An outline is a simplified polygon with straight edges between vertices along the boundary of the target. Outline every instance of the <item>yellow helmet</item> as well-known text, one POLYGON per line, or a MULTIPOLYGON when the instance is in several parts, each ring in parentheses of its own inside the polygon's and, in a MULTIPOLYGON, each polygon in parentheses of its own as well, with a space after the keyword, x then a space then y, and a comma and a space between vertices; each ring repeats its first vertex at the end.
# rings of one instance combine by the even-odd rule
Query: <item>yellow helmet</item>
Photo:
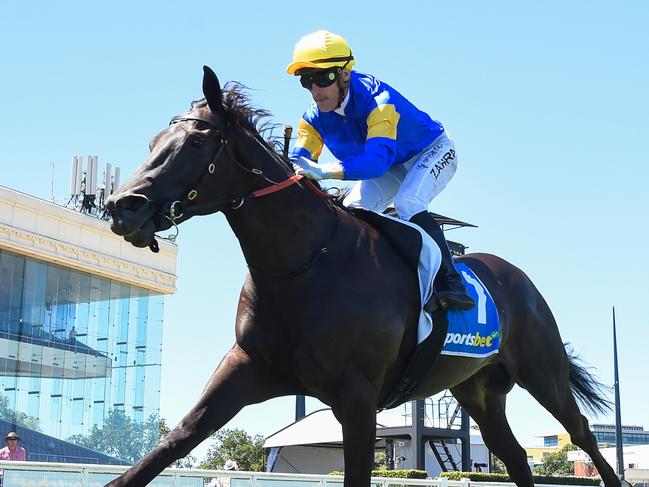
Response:
POLYGON ((351 49, 343 37, 324 30, 319 30, 300 39, 295 46, 293 56, 293 61, 287 68, 288 74, 295 74, 299 70, 307 68, 314 69, 327 69, 335 66, 351 70, 355 63, 351 49))

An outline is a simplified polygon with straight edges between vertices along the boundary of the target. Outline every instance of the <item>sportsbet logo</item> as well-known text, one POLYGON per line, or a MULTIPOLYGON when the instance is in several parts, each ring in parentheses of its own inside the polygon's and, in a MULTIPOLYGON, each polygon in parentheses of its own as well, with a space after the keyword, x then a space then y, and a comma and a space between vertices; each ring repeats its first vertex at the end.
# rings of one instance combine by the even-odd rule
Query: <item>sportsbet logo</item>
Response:
POLYGON ((450 343, 455 344, 479 347, 491 347, 493 339, 498 336, 498 332, 494 332, 488 336, 481 336, 478 331, 474 334, 468 333, 467 334, 455 333, 448 333, 446 337, 445 345, 450 343))

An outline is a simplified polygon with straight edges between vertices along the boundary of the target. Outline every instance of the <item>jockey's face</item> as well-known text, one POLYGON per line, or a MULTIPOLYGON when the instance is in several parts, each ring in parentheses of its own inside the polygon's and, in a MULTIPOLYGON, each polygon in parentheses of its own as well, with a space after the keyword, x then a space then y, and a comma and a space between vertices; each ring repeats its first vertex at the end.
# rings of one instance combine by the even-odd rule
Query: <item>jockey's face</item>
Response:
POLYGON ((336 81, 330 85, 325 87, 319 87, 316 83, 312 83, 309 90, 320 111, 323 112, 329 112, 335 110, 338 106, 340 99, 345 96, 350 76, 350 72, 347 70, 343 70, 338 76, 336 81))

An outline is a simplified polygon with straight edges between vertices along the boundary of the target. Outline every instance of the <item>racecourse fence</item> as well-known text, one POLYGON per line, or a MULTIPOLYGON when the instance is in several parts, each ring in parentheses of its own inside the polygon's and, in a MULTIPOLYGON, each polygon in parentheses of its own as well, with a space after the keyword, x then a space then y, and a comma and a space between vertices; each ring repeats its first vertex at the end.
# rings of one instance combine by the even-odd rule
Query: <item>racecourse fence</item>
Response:
MULTIPOLYGON (((168 468, 149 485, 155 487, 204 487, 208 486, 253 487, 343 487, 343 477, 339 476, 300 474, 291 474, 189 469, 168 468)), ((20 462, 0 461, 0 468, 2 472, 2 487, 102 487, 125 471, 129 467, 106 465, 70 464, 58 464, 42 462, 20 462)), ((401 487, 418 486, 441 487, 514 487, 513 483, 477 482, 466 480, 454 481, 443 478, 422 480, 418 479, 376 478, 372 478, 372 487, 401 487)), ((563 487, 555 485, 551 487, 563 487)))

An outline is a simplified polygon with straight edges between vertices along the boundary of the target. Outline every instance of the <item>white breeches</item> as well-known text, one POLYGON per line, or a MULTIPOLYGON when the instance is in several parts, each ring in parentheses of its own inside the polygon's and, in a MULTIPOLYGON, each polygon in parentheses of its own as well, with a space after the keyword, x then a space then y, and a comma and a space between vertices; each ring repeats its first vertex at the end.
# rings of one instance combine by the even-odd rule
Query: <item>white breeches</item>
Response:
POLYGON ((393 202, 399 218, 406 221, 419 212, 428 210, 429 203, 444 189, 455 173, 457 168, 457 157, 453 140, 444 133, 427 148, 411 159, 402 164, 395 164, 381 177, 356 182, 342 204, 352 207, 360 207, 381 213, 393 202))

